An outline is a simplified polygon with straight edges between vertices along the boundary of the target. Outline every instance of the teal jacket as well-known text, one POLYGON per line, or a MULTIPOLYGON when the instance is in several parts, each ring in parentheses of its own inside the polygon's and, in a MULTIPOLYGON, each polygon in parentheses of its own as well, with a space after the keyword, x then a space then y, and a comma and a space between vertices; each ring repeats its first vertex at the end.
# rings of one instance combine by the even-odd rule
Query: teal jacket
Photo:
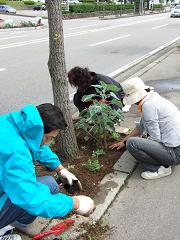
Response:
POLYGON ((73 209, 73 201, 72 197, 59 193, 60 194, 51 195, 49 188, 47 186, 36 181, 36 177, 34 163, 36 161, 53 170, 61 163, 57 155, 53 153, 47 145, 40 147, 44 132, 42 120, 36 107, 32 105, 26 105, 21 111, 13 112, 0 116, 0 212, 8 197, 10 198, 11 202, 25 210, 32 215, 45 217, 49 218, 54 217, 62 217, 64 216, 73 209))

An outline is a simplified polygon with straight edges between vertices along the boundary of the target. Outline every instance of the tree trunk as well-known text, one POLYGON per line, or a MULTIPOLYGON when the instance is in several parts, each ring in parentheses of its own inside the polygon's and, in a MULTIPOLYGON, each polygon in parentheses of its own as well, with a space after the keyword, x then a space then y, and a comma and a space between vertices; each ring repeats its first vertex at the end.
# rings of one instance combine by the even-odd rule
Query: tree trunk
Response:
POLYGON ((59 140, 59 148, 61 153, 63 157, 68 158, 75 156, 78 152, 78 148, 71 114, 70 109, 70 105, 68 87, 66 67, 65 63, 64 44, 63 28, 62 17, 62 12, 61 7, 60 0, 46 0, 47 8, 48 12, 49 32, 49 58, 48 65, 52 83, 54 100, 54 104, 58 106, 62 111, 64 115, 66 121, 68 125, 67 131, 63 135, 59 137, 58 142, 59 140))

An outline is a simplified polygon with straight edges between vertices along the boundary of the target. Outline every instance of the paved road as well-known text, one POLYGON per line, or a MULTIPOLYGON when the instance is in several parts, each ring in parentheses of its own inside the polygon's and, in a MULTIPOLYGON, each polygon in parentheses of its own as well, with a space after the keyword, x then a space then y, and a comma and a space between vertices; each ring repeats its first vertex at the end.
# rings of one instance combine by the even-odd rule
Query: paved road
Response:
MULTIPOLYGON (((69 20, 64 21, 65 47, 67 70, 76 65, 87 66, 92 70, 106 74, 112 73, 119 68, 172 40, 179 36, 179 27, 180 19, 173 19, 169 18, 169 13, 146 16, 109 20, 103 21, 96 18, 69 20)), ((1 102, 0 113, 15 109, 29 102, 37 104, 43 102, 52 101, 51 83, 47 67, 48 55, 48 29, 40 30, 22 31, 0 32, 0 79, 1 93, 0 100, 1 102)), ((69 87, 70 95, 75 91, 69 87)), ((19 17, 11 16, 11 18, 19 19, 19 17)))

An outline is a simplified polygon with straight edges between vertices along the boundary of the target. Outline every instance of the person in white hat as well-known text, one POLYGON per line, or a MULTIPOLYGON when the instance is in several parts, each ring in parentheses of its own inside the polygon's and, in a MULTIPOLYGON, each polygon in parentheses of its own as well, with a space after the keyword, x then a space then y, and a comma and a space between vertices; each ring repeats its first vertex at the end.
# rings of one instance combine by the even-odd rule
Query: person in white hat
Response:
POLYGON ((121 85, 125 93, 124 103, 129 105, 136 104, 138 105, 138 111, 141 112, 142 116, 139 124, 137 124, 135 129, 132 131, 130 135, 126 137, 121 141, 110 146, 113 149, 120 149, 126 146, 127 149, 134 158, 143 166, 144 170, 141 174, 142 178, 149 180, 150 179, 155 179, 167 176, 172 173, 171 166, 174 165, 180 164, 180 112, 175 105, 166 99, 162 97, 150 87, 145 85, 141 79, 137 77, 123 81, 121 85), (146 138, 139 137, 146 131, 148 137, 146 138))

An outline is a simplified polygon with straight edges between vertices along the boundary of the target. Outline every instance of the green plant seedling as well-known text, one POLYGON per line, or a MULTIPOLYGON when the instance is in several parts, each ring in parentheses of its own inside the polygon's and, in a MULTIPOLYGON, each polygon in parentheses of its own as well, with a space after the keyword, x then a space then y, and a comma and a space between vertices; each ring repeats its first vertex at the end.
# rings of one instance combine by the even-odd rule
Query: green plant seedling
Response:
POLYGON ((112 139, 117 141, 118 139, 119 141, 120 136, 121 135, 117 132, 113 132, 112 135, 112 139))
POLYGON ((102 149, 96 149, 98 150, 93 150, 92 157, 95 158, 99 158, 97 157, 102 156, 106 154, 104 150, 102 149))
POLYGON ((86 150, 88 148, 85 146, 81 146, 81 148, 80 146, 81 150, 86 150))
POLYGON ((89 159, 85 164, 86 169, 89 171, 94 173, 99 172, 102 166, 99 162, 99 160, 93 160, 89 159))
POLYGON ((121 101, 118 99, 115 93, 119 90, 117 87, 111 84, 107 84, 103 82, 99 82, 101 83, 97 85, 92 85, 95 87, 97 94, 92 94, 84 96, 82 99, 83 102, 89 102, 93 103, 88 108, 81 111, 79 120, 75 125, 77 129, 81 129, 85 132, 86 136, 84 138, 85 141, 91 140, 95 140, 96 143, 100 145, 104 144, 103 145, 105 149, 108 147, 107 141, 108 135, 112 135, 113 132, 115 132, 114 124, 119 124, 119 121, 123 119, 122 105, 121 101), (101 98, 101 101, 98 101, 97 98, 101 98), (113 106, 117 106, 117 109, 114 109, 113 106))

